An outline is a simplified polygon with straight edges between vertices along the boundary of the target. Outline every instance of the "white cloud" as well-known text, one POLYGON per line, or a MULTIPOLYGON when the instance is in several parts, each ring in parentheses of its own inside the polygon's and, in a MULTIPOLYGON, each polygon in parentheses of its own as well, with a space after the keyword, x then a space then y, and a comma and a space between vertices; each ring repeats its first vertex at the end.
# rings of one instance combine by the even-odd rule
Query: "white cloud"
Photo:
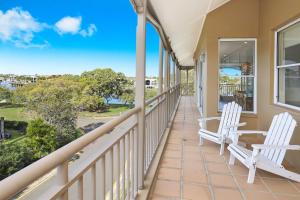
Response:
POLYGON ((95 24, 90 24, 87 29, 81 29, 82 22, 82 18, 81 16, 77 17, 72 17, 68 16, 59 20, 55 25, 55 29, 60 35, 67 34, 71 34, 76 35, 74 34, 79 34, 84 37, 89 37, 93 35, 97 30, 95 24))
POLYGON ((96 24, 91 24, 85 29, 81 29, 82 23, 82 17, 72 17, 68 16, 64 17, 57 22, 53 25, 49 25, 45 23, 40 22, 36 19, 27 11, 19 7, 16 7, 11 9, 4 12, 0 10, 0 41, 13 43, 17 48, 44 48, 49 46, 49 42, 38 37, 35 35, 45 29, 54 30, 61 35, 66 34, 78 34, 84 37, 91 37, 97 31, 96 24))
POLYGON ((80 17, 72 17, 68 16, 59 20, 55 25, 55 27, 58 33, 61 34, 65 34, 69 33, 72 34, 76 34, 80 31, 82 18, 80 17))
POLYGON ((27 11, 22 10, 22 8, 17 7, 6 11, 5 13, 0 10, 0 40, 7 42, 12 42, 15 46, 25 48, 32 46, 40 48, 47 46, 49 42, 44 41, 40 44, 32 44, 35 34, 36 33, 40 32, 45 28, 49 26, 44 23, 40 23, 39 21, 32 17, 30 13, 27 11))
POLYGON ((95 24, 90 24, 88 28, 86 29, 88 30, 82 30, 80 31, 80 35, 82 35, 84 37, 91 37, 97 30, 97 28, 95 24))

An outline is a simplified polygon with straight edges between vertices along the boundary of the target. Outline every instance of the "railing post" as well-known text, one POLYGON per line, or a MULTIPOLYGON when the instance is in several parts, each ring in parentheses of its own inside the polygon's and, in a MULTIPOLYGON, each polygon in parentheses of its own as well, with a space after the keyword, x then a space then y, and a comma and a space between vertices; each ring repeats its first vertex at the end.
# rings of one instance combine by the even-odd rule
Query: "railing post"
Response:
MULTIPOLYGON (((68 183, 68 161, 65 162, 61 164, 61 165, 57 167, 57 183, 59 186, 63 186, 68 183)), ((68 191, 69 190, 65 191, 63 195, 60 198, 59 196, 59 200, 67 200, 68 198, 68 191)))
POLYGON ((146 57, 146 26, 147 18, 146 20, 147 12, 147 0, 143 0, 143 7, 139 11, 137 15, 137 21, 136 44, 136 86, 135 107, 141 107, 141 111, 137 114, 138 128, 137 126, 138 133, 137 131, 138 139, 138 168, 138 188, 143 190, 144 184, 144 146, 145 124, 145 79, 146 57))
POLYGON ((159 93, 160 95, 163 91, 163 47, 161 39, 160 38, 159 47, 159 79, 158 81, 159 85, 158 89, 159 87, 159 93))

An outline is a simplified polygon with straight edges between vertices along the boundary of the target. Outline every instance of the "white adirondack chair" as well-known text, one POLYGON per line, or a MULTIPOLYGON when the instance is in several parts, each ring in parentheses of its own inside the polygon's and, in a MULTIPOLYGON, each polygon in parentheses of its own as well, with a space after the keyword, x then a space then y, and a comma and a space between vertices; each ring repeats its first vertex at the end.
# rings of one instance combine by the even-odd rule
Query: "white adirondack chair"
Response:
POLYGON ((201 118, 199 120, 200 129, 199 132, 200 141, 200 145, 203 145, 203 139, 209 140, 216 143, 221 145, 220 151, 220 155, 223 155, 224 151, 224 147, 226 142, 229 143, 231 139, 231 138, 228 134, 232 131, 236 131, 238 127, 246 125, 246 123, 239 123, 242 107, 237 104, 238 103, 232 102, 225 105, 224 106, 221 117, 217 117, 201 118), (209 131, 206 128, 206 122, 210 120, 220 120, 219 127, 217 133, 209 131))
POLYGON ((248 168, 249 168, 248 180, 246 181, 249 183, 253 183, 254 181, 256 169, 257 168, 264 170, 295 181, 300 182, 300 174, 299 174, 286 170, 282 165, 283 160, 287 150, 300 150, 300 145, 289 145, 293 132, 296 126, 296 122, 293 118, 289 113, 285 112, 274 116, 271 126, 267 132, 263 131, 247 131, 243 130, 232 132, 235 137, 234 142, 227 147, 230 152, 230 157, 229 164, 233 165, 236 158, 248 168), (238 137, 244 134, 261 134, 266 136, 264 144, 252 144, 253 151, 247 149, 239 145, 238 144, 238 137))

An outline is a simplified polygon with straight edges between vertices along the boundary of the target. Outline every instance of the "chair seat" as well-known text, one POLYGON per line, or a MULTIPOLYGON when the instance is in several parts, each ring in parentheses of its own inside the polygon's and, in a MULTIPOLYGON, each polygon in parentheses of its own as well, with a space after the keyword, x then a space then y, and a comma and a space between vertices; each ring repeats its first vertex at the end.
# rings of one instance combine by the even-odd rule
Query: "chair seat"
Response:
POLYGON ((218 143, 222 142, 221 141, 220 134, 215 133, 204 129, 200 129, 198 133, 199 133, 200 136, 204 138, 215 142, 218 143))
MULTIPOLYGON (((243 163, 247 166, 249 165, 251 157, 252 157, 252 151, 242 146, 235 144, 231 144, 228 146, 228 150, 231 152, 233 152, 233 151, 238 154, 237 158, 243 163)), ((277 165, 273 162, 269 159, 263 155, 262 154, 258 154, 256 158, 257 167, 260 168, 266 168, 263 166, 271 166, 276 167, 274 166, 281 167, 277 165)))

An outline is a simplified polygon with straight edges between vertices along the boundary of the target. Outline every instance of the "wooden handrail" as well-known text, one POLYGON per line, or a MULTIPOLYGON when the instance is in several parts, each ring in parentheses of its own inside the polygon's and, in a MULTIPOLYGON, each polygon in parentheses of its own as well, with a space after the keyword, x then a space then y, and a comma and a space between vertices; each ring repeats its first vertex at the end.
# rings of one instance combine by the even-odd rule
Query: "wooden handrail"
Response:
POLYGON ((110 121, 98 128, 81 137, 65 146, 57 150, 14 174, 8 177, 0 182, 0 199, 8 199, 10 198, 44 175, 63 163, 69 160, 72 156, 97 139, 107 133, 111 131, 116 127, 129 118, 140 111, 141 109, 140 107, 136 107, 126 112, 117 118, 110 121))

